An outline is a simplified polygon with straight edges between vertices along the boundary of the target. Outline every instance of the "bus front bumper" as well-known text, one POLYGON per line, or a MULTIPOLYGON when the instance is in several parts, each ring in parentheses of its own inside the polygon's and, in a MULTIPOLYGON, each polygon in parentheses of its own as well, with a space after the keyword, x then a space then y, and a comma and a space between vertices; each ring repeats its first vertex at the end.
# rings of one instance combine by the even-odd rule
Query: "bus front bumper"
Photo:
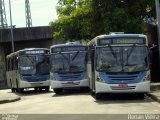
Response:
POLYGON ((146 82, 142 82, 133 84, 126 84, 128 85, 120 84, 108 84, 100 82, 96 82, 95 86, 96 86, 95 94, 96 93, 145 93, 150 92, 150 81, 144 81, 146 82))
POLYGON ((50 80, 46 80, 46 81, 32 82, 20 81, 20 85, 19 83, 20 88, 30 88, 39 87, 50 86, 50 80))
POLYGON ((71 81, 63 81, 51 80, 51 87, 52 89, 57 88, 72 88, 85 87, 89 87, 89 83, 88 79, 83 79, 85 80, 71 81))

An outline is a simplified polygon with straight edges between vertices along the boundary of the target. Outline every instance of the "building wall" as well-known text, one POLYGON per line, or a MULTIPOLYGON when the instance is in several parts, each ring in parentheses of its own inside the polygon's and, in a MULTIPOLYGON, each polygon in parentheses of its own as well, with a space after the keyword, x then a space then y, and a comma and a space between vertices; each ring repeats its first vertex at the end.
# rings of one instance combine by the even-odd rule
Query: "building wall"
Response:
POLYGON ((19 42, 15 42, 15 51, 16 51, 26 48, 51 48, 49 47, 53 44, 53 40, 42 40, 36 41, 32 40, 34 41, 31 41, 27 42, 29 41, 19 42))

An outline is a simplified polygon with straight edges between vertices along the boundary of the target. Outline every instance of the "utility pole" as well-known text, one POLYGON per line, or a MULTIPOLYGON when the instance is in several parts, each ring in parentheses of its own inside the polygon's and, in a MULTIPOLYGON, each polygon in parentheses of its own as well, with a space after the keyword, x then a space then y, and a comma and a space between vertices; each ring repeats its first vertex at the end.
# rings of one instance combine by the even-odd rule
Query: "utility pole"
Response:
POLYGON ((31 27, 32 25, 31 13, 29 0, 25 0, 25 7, 26 21, 26 27, 31 27))
POLYGON ((159 0, 155 0, 156 10, 157 20, 158 24, 157 22, 157 28, 158 38, 158 42, 159 56, 159 61, 160 59, 160 5, 159 0))
POLYGON ((7 28, 8 27, 6 18, 6 14, 5 9, 4 0, 0 0, 0 28, 7 28))
POLYGON ((14 52, 14 43, 13 32, 12 19, 11 4, 10 0, 9 1, 9 5, 10 17, 10 25, 11 37, 12 48, 12 52, 14 52))

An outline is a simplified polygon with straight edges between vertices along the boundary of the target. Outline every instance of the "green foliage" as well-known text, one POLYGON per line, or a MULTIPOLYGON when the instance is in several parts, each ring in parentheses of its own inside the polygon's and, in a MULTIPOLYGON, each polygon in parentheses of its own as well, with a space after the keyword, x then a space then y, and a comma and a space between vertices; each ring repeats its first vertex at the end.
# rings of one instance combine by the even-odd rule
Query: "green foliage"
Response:
POLYGON ((107 72, 108 72, 111 67, 111 64, 107 64, 106 66, 106 64, 102 64, 102 66, 101 64, 99 70, 101 70, 107 72))
POLYGON ((143 22, 143 17, 147 15, 155 17, 155 4, 153 0, 59 0, 57 9, 58 17, 59 15, 58 20, 54 21, 49 24, 54 27, 57 31, 53 35, 58 39, 87 39, 90 37, 94 37, 101 34, 107 34, 110 32, 115 32, 136 33, 143 33, 144 29, 143 22))
POLYGON ((142 33, 144 28, 143 27, 143 17, 147 15, 147 14, 151 14, 151 16, 155 16, 155 14, 153 14, 154 7, 154 1, 150 0, 146 1, 146 0, 108 0, 93 0, 91 5, 93 10, 94 10, 93 19, 93 23, 95 23, 94 29, 92 30, 97 30, 92 32, 96 35, 117 31, 115 32, 120 32, 122 31, 126 33, 142 33), (151 11, 148 13, 147 13, 146 9, 148 5, 151 7, 151 11), (100 26, 104 26, 100 28, 99 28, 100 26), (99 24, 96 24, 97 23, 99 24))

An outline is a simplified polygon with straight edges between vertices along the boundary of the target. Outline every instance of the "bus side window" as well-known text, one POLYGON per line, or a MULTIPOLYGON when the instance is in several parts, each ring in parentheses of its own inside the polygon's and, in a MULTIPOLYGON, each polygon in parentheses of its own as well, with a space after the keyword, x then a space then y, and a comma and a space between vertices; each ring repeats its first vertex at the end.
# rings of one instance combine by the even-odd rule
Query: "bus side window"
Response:
POLYGON ((13 58, 13 63, 12 61, 13 65, 13 70, 17 69, 15 67, 15 55, 13 58))
POLYGON ((16 55, 14 59, 15 60, 14 63, 14 67, 16 71, 18 68, 18 59, 16 55))
POLYGON ((10 63, 10 59, 8 57, 7 62, 8 60, 7 65, 8 72, 10 69, 9 70, 10 63))
POLYGON ((14 68, 14 62, 12 57, 11 60, 11 72, 14 68))
POLYGON ((9 59, 7 59, 6 68, 7 71, 9 71, 9 59))
POLYGON ((8 66, 8 70, 11 71, 11 59, 9 57, 8 66))

